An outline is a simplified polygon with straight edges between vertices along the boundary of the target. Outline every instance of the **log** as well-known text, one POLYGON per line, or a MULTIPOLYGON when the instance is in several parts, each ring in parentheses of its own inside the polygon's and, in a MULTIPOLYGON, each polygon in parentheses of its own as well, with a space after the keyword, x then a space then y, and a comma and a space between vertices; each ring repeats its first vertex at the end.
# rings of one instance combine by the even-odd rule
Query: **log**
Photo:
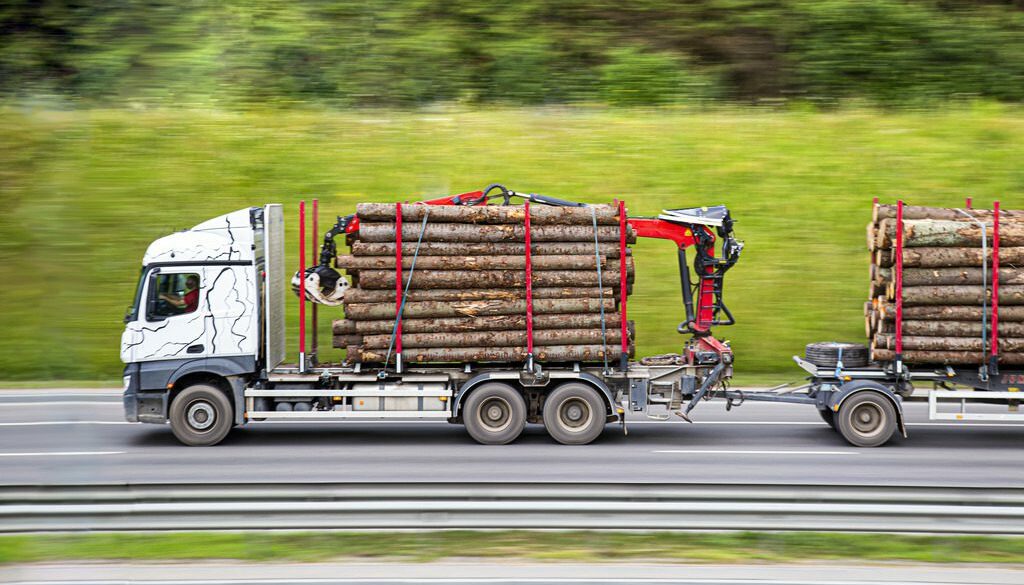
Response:
MULTIPOLYGON (((408 301, 449 301, 472 300, 506 300, 525 299, 525 288, 518 289, 413 289, 408 291, 405 297, 408 301)), ((596 287, 539 287, 532 290, 533 299, 568 298, 601 298, 602 290, 596 287)), ((383 290, 379 289, 373 290, 355 288, 349 288, 344 293, 343 299, 346 304, 392 302, 396 301, 396 292, 392 289, 383 290)), ((614 297, 612 288, 603 288, 603 295, 608 298, 614 297)))
MULTIPOLYGON (((419 256, 492 255, 513 255, 520 256, 525 254, 525 244, 509 242, 485 243, 465 243, 421 242, 418 249, 419 256)), ((547 255, 595 255, 595 246, 592 238, 586 242, 532 242, 531 253, 538 256, 547 255)), ((394 242, 373 242, 353 241, 350 247, 353 256, 396 256, 397 246, 394 242)), ((599 254, 609 258, 618 258, 620 253, 619 242, 610 243, 600 243, 597 248, 599 254)), ((405 240, 402 246, 402 254, 413 254, 417 249, 416 240, 411 241, 405 240)))
MULTIPOLYGON (((425 348, 402 351, 403 360, 408 363, 451 362, 520 362, 526 360, 526 347, 491 348, 475 347, 467 348, 425 348)), ((575 345, 571 346, 535 346, 534 357, 539 362, 566 362, 570 361, 591 362, 600 362, 605 358, 602 345, 575 345)), ((361 350, 350 355, 357 355, 360 362, 383 363, 387 351, 361 350)), ((610 361, 617 359, 622 355, 621 346, 610 346, 606 357, 610 361)), ((629 354, 633 353, 634 348, 630 347, 629 354)))
MULTIPOLYGON (((991 296, 988 288, 980 286, 916 286, 903 288, 903 302, 905 306, 920 305, 981 305, 984 300, 991 296)), ((1009 285, 999 287, 999 304, 1004 305, 1024 305, 1024 286, 1018 285, 1009 285)), ((888 299, 893 300, 891 293, 888 299)))
MULTIPOLYGON (((423 237, 423 242, 523 242, 525 237, 525 227, 521 225, 481 225, 450 223, 427 223, 423 237)), ((556 225, 531 227, 531 240, 537 242, 585 242, 593 244, 595 237, 595 230, 590 226, 556 225)), ((395 242, 395 223, 360 222, 357 239, 367 242, 395 242)), ((605 242, 619 242, 619 226, 597 226, 597 240, 605 242)), ((420 235, 421 225, 414 223, 403 223, 402 235, 403 241, 416 242, 420 235)), ((629 226, 627 233, 627 243, 636 243, 636 232, 629 226)))
MULTIPOLYGON (((479 256, 425 256, 414 259, 416 270, 525 270, 526 261, 525 256, 479 256)), ((605 256, 597 257, 593 254, 568 256, 539 256, 531 259, 532 270, 596 270, 599 258, 601 268, 609 267, 605 256)), ((395 256, 358 256, 344 255, 336 257, 335 268, 350 270, 371 269, 395 269, 396 260, 395 256)), ((412 267, 414 258, 406 254, 403 258, 403 267, 407 269, 412 267)), ((632 258, 627 258, 627 268, 631 273, 633 269, 632 258)))
MULTIPOLYGON (((974 224, 955 221, 933 220, 904 220, 904 247, 970 247, 981 246, 982 240, 981 229, 974 224)), ((1000 229, 1001 246, 1009 247, 1024 246, 1024 221, 1001 224, 1000 229)), ((892 247, 895 239, 895 220, 886 219, 881 222, 875 247, 882 248, 892 247)), ((988 225, 985 230, 987 242, 991 245, 993 234, 992 226, 988 225)))
MULTIPOLYGON (((989 348, 981 337, 948 337, 908 336, 904 335, 902 343, 905 350, 944 351, 975 351, 980 352, 989 348)), ((1000 352, 1015 353, 1024 353, 1024 339, 1018 338, 1009 338, 999 337, 999 344, 1000 352)), ((895 336, 887 335, 880 335, 875 338, 882 337, 885 342, 884 348, 895 348, 895 336)))
MULTIPOLYGON (((952 285, 990 285, 992 281, 992 273, 991 268, 984 272, 982 268, 970 267, 963 267, 959 268, 908 268, 903 270, 903 283, 904 287, 919 286, 952 285)), ((1000 284, 1024 285, 1024 269, 1012 268, 1002 268, 999 273, 999 280, 1000 284)))
MULTIPOLYGON (((984 259, 991 268, 992 251, 991 247, 992 243, 988 241, 988 248, 984 253, 980 247, 970 248, 951 248, 933 247, 905 248, 903 252, 903 263, 905 268, 981 267, 984 259)), ((1024 247, 1006 247, 1000 246, 1000 260, 1002 265, 1024 265, 1024 247)), ((881 251, 877 253, 882 256, 876 263, 883 267, 891 267, 894 263, 894 250, 881 251)))
MULTIPOLYGON (((903 322, 903 332, 905 336, 954 337, 974 337, 981 338, 983 327, 981 321, 923 321, 909 320, 903 322)), ((1018 322, 999 322, 999 335, 1013 338, 1018 337, 1024 338, 1024 323, 1018 322)))
MULTIPOLYGON (((525 346, 527 342, 526 331, 506 330, 502 331, 414 333, 406 334, 403 330, 402 343, 404 348, 429 348, 474 347, 499 348, 510 346, 525 346)), ((602 344, 602 333, 600 329, 559 329, 538 330, 534 332, 534 346, 558 345, 602 344)), ((362 340, 362 349, 386 349, 391 342, 391 334, 365 335, 362 340)), ((616 327, 607 329, 606 344, 621 344, 621 330, 616 327)))
MULTIPOLYGON (((922 220, 929 219, 934 220, 969 221, 968 217, 955 208, 941 208, 921 206, 904 205, 903 212, 905 220, 922 220)), ((897 215, 897 206, 889 204, 876 204, 873 209, 873 222, 877 223, 884 219, 895 219, 897 215)), ((994 216, 993 210, 977 209, 963 210, 981 221, 991 221, 994 216)), ((1001 210, 1000 217, 1001 221, 1013 218, 1024 218, 1024 211, 1018 210, 1001 210)))
MULTIPOLYGON (((913 306, 904 308, 904 320, 924 320, 979 321, 983 318, 982 306, 948 306, 913 306)), ((999 322, 1024 322, 1024 306, 1007 306, 999 308, 999 322)), ((895 304, 887 302, 879 305, 878 312, 881 320, 895 321, 895 304)))
POLYGON ((876 223, 868 223, 866 229, 866 237, 868 250, 874 252, 876 245, 876 223))
MULTIPOLYGON (((963 351, 904 351, 902 355, 903 361, 910 364, 935 365, 978 365, 988 360, 988 354, 976 351, 971 352, 963 351)), ((1000 365, 1024 365, 1024 353, 1009 353, 1000 355, 999 361, 1000 365)), ((895 360, 895 351, 885 349, 874 349, 872 353, 872 360, 882 362, 889 362, 895 360)))
MULTIPOLYGON (((457 302, 429 301, 406 302, 403 313, 403 318, 471 317, 493 315, 508 315, 525 314, 526 304, 524 300, 487 300, 485 301, 461 301, 457 302)), ((578 298, 576 299, 535 299, 533 305, 534 314, 579 313, 598 313, 603 302, 606 313, 615 311, 615 299, 602 299, 578 298)), ((367 303, 365 304, 350 304, 345 307, 346 318, 354 320, 394 319, 395 314, 395 303, 367 303)))
MULTIPOLYGON (((520 205, 497 206, 432 206, 408 204, 402 207, 403 221, 412 221, 421 222, 425 212, 429 212, 428 222, 439 222, 482 224, 523 224, 525 220, 525 208, 520 205)), ((535 226, 548 225, 592 225, 592 209, 599 225, 619 225, 617 208, 610 205, 592 205, 585 207, 559 207, 543 205, 533 205, 530 210, 531 224, 535 226)), ((396 216, 396 205, 392 203, 361 203, 356 205, 356 214, 361 222, 395 221, 396 216)))
MULTIPOLYGON (((526 318, 524 314, 470 317, 403 319, 403 333, 429 333, 442 331, 455 332, 514 330, 526 330, 526 318)), ((535 330, 556 329, 580 329, 599 328, 601 323, 600 313, 578 313, 576 314, 544 314, 534 315, 533 324, 535 330)), ((353 334, 367 335, 374 334, 390 334, 394 326, 393 319, 359 321, 348 319, 339 319, 332 322, 332 329, 335 336, 341 336, 353 334)), ((618 327, 620 317, 618 313, 605 313, 606 328, 618 327)))
MULTIPOLYGON (((516 288, 525 287, 526 281, 525 271, 509 270, 451 271, 441 270, 416 270, 412 276, 411 289, 449 288, 516 288)), ((597 271, 539 271, 533 274, 533 286, 542 287, 573 287, 577 286, 590 287, 598 286, 599 281, 597 271)), ((393 270, 360 270, 358 282, 359 287, 366 289, 395 289, 396 275, 393 270)), ((619 284, 619 271, 602 271, 600 280, 604 286, 617 288, 619 284)), ((407 274, 403 282, 408 282, 407 274)))

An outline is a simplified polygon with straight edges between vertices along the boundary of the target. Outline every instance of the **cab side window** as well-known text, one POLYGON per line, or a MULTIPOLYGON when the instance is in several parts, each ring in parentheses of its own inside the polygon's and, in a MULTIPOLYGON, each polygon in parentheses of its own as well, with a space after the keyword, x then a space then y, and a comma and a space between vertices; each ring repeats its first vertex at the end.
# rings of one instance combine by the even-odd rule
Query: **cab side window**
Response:
POLYGON ((148 303, 147 320, 151 321, 165 319, 169 317, 195 312, 198 308, 200 297, 200 276, 196 273, 162 273, 156 275, 151 281, 151 285, 148 296, 148 303))

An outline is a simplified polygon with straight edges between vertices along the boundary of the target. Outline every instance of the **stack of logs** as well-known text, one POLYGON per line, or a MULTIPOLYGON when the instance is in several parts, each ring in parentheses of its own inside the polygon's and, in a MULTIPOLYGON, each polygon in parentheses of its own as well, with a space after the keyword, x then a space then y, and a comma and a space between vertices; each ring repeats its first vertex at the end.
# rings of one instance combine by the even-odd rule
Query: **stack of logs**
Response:
MULTIPOLYGON (((902 356, 905 363, 923 364, 987 364, 991 344, 993 212, 979 209, 952 209, 904 206, 902 298, 902 356), (979 220, 985 224, 985 249, 979 220)), ((871 253, 869 302, 865 304, 866 328, 874 361, 892 361, 895 357, 896 289, 894 275, 896 268, 896 228, 897 206, 875 204, 872 222, 867 227, 867 242, 871 253)), ((1000 230, 998 309, 999 362, 1008 365, 1024 365, 1024 210, 1000 210, 1000 230)))
MULTIPOLYGON (((408 284, 401 328, 402 357, 405 363, 450 362, 518 362, 527 359, 527 276, 525 210, 523 206, 432 206, 408 204, 402 206, 401 256, 403 285, 408 284)), ((618 360, 622 353, 619 299, 629 294, 635 268, 627 247, 627 290, 620 291, 620 223, 616 206, 562 207, 530 206, 531 268, 534 360, 546 362, 618 360), (606 330, 602 335, 602 307, 606 330), (595 244, 594 216, 597 223, 595 244)), ((365 203, 357 205, 358 232, 349 235, 350 254, 336 257, 336 268, 345 269, 353 282, 344 297, 345 319, 333 321, 334 347, 345 348, 349 362, 384 363, 390 346, 397 344, 394 334, 396 311, 396 204, 365 203)), ((633 348, 631 321, 627 333, 630 356, 633 348)), ((635 233, 628 227, 627 243, 635 242, 635 233)))

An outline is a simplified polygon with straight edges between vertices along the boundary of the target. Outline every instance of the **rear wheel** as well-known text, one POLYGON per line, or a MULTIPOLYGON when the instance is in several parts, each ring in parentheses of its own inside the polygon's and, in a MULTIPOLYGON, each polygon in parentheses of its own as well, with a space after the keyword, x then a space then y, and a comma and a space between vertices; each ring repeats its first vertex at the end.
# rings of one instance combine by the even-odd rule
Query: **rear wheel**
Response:
POLYGON ((224 439, 233 426, 232 407, 226 395, 218 388, 205 384, 197 384, 184 389, 175 398, 170 407, 170 426, 175 437, 186 446, 208 446, 217 444, 224 439))
POLYGON ((463 416, 464 424, 469 434, 479 443, 491 445, 506 444, 515 440, 521 433, 526 423, 527 406, 521 394, 509 385, 498 383, 487 383, 472 391, 466 401, 463 416))
POLYGON ((888 442, 896 431, 897 423, 897 412, 888 398, 874 391, 862 391, 851 396, 843 402, 836 416, 838 429, 841 435, 851 444, 860 447, 878 447, 888 442))
POLYGON ((606 420, 605 404, 595 389, 585 384, 577 383, 568 383, 560 386, 550 393, 544 402, 543 419, 547 431, 553 439, 562 444, 576 445, 587 444, 596 439, 603 431, 606 420))

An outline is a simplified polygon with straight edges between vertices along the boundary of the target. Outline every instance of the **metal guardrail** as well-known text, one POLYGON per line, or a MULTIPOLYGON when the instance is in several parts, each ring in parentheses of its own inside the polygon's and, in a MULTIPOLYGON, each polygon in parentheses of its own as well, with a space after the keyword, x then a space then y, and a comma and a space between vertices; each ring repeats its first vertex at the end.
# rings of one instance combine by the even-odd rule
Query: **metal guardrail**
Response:
POLYGON ((75 531, 310 529, 370 530, 509 529, 684 530, 786 530, 1000 534, 1024 534, 1024 488, 885 487, 832 485, 694 484, 625 483, 611 484, 571 483, 333 483, 255 484, 118 484, 96 485, 0 485, 0 532, 75 531))

